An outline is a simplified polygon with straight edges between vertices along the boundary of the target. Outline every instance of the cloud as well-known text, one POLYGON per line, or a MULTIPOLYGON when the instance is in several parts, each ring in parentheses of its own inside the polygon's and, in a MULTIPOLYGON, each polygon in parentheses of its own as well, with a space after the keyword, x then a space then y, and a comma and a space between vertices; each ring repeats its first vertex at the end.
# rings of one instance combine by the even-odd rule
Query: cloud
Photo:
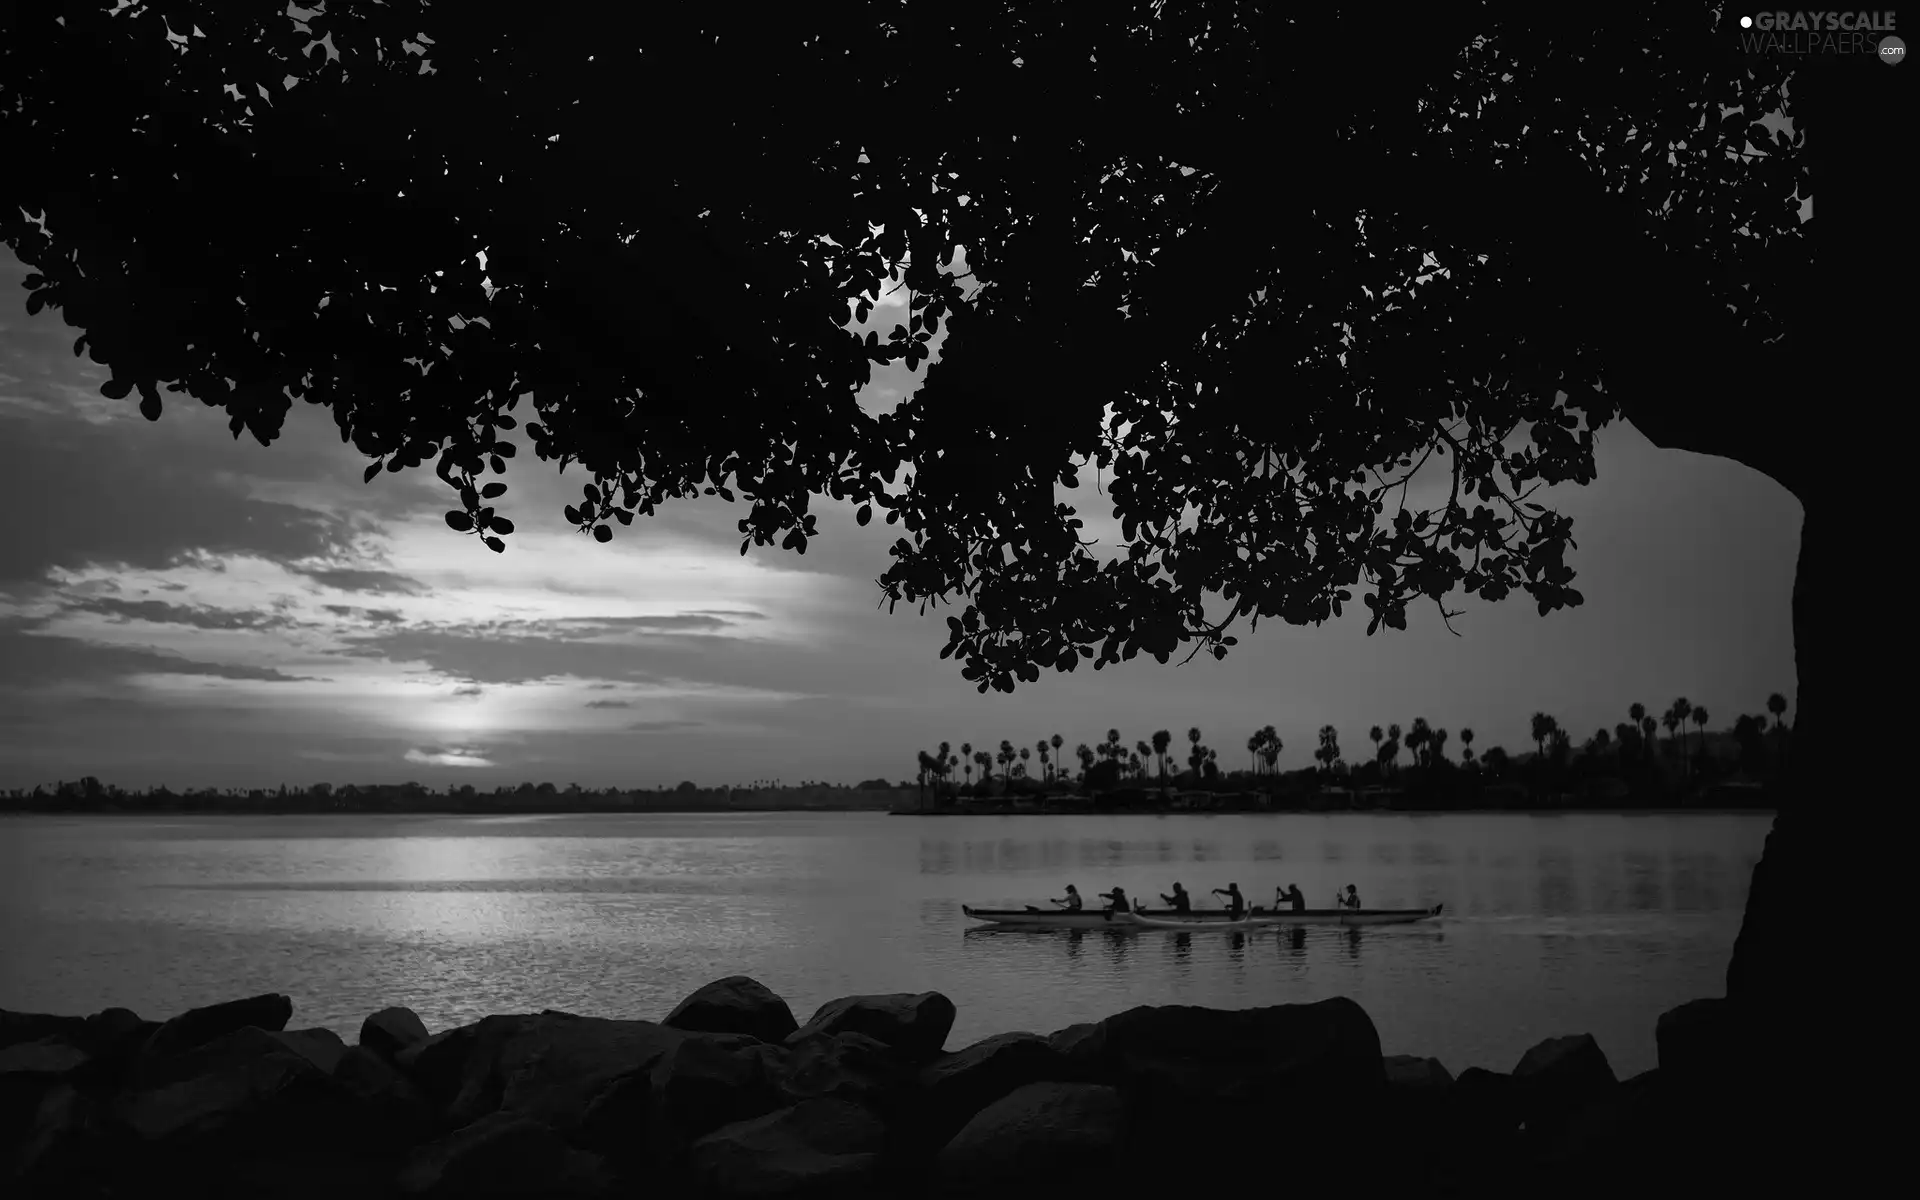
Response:
POLYGON ((464 748, 429 749, 409 748, 403 757, 406 761, 426 765, 463 768, 487 768, 497 765, 479 752, 464 748))
POLYGON ((321 606, 324 611, 339 617, 349 619, 360 619, 377 623, 390 624, 403 622, 404 617, 398 610, 385 608, 373 609, 350 605, 327 604, 321 606))
POLYGON ((161 447, 146 448, 117 429, 97 427, 75 420, 0 415, 0 510, 35 515, 12 524, 0 544, 0 585, 40 580, 55 568, 79 569, 96 564, 124 564, 139 568, 166 568, 201 554, 247 554, 282 562, 339 555, 350 547, 355 532, 347 521, 328 513, 253 498, 229 481, 196 469, 161 447))
POLYGON ((455 696, 479 696, 484 694, 484 689, 477 685, 473 685, 456 689, 452 694, 455 696))
POLYGON ((632 707, 631 701, 622 700, 596 700, 588 703, 586 707, 590 709, 626 709, 632 707))
POLYGON ((39 621, 0 620, 0 662, 6 662, 5 683, 14 687, 111 680, 140 675, 211 676, 226 679, 281 683, 306 682, 308 677, 289 674, 273 667, 202 661, 146 648, 103 644, 82 639, 27 631, 39 621))
POLYGON ((287 568, 295 573, 337 590, 377 594, 422 595, 430 591, 427 585, 400 573, 386 570, 333 567, 306 567, 294 565, 287 568))
POLYGON ((230 611, 203 605, 179 605, 157 600, 132 601, 110 597, 91 597, 67 602, 63 607, 70 612, 90 612, 117 618, 122 622, 139 621, 155 624, 172 624, 212 630, 255 630, 285 628, 293 623, 286 616, 250 611, 230 611))
POLYGON ((628 731, 639 732, 665 732, 702 727, 703 722, 690 720, 659 720, 635 722, 625 727, 628 731))

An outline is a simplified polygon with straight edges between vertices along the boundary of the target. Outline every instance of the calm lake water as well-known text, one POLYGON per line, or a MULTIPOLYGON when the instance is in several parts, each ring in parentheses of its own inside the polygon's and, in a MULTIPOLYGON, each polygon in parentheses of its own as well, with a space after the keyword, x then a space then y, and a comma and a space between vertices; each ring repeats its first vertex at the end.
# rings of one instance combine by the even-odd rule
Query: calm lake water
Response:
POLYGON ((658 1019, 695 987, 727 974, 750 973, 785 997, 803 1022, 817 1004, 844 993, 941 990, 960 1008, 950 1046, 1014 1028, 1044 1032, 1146 1003, 1242 1007, 1352 996, 1374 1017, 1387 1053, 1434 1054, 1456 1072, 1473 1065, 1508 1071, 1542 1037, 1591 1031, 1623 1077, 1655 1065, 1654 1020, 1668 1006, 1721 993, 1748 886, 1771 819, 1761 815, 968 817, 918 819, 869 814, 630 815, 565 817, 20 818, 0 822, 0 1008, 80 1014, 119 1004, 158 1019, 188 1007, 274 990, 293 996, 296 1027, 327 1025, 351 1041, 363 1016, 390 1003, 412 1006, 434 1030, 494 1013, 555 1008, 591 1015, 658 1019), (1198 897, 1234 881, 1257 903, 1296 880, 1315 906, 1351 882, 1369 907, 1446 905, 1442 922, 1400 927, 1200 934, 969 930, 960 904, 1039 904, 1073 881, 1087 896, 1115 885, 1149 898, 1179 879, 1198 897))

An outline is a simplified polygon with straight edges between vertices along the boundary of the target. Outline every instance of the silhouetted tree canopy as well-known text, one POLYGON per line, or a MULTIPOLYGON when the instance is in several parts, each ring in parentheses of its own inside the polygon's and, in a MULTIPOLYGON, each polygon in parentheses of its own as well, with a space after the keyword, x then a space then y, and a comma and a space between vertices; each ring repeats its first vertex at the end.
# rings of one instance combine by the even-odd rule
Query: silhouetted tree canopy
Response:
MULTIPOLYGON (((887 603, 967 597, 944 649, 984 691, 1078 664, 1233 645, 1232 618, 1321 622, 1358 597, 1379 625, 1402 627, 1409 603, 1526 591, 1543 613, 1574 604, 1570 522, 1526 498, 1537 484, 1592 479, 1594 429, 1625 416, 1658 445, 1735 458, 1793 490, 1806 511, 1795 597, 1799 766, 1828 758, 1852 665, 1874 654, 1844 578, 1860 575, 1859 513, 1891 508, 1881 472, 1851 468, 1899 392, 1891 269, 1875 248, 1898 227, 1887 114, 1906 75, 1869 59, 1743 54, 1732 13, 1699 4, 1362 9, 1274 4, 865 4, 760 6, 747 21, 715 5, 599 5, 564 13, 402 1, 325 10, 226 3, 9 5, 0 50, 0 132, 7 146, 0 234, 31 268, 29 310, 56 305, 111 383, 157 419, 163 387, 226 409, 234 430, 271 442, 293 400, 324 403, 376 473, 430 463, 461 499, 447 520, 501 550, 512 526, 492 508, 516 444, 593 476, 567 518, 600 539, 670 497, 709 493, 748 501, 743 541, 804 551, 821 494, 903 527, 881 585, 887 603), (1054 485, 1084 483, 1083 461, 1105 482, 1128 545, 1113 562, 1090 555, 1054 485), (875 419, 854 401, 875 363, 920 362, 942 329, 941 357, 913 398, 875 419), (850 331, 851 310, 896 281, 911 291, 910 319, 887 340, 850 331), (1400 478, 1432 457, 1452 469, 1447 503, 1403 512, 1400 478), (1835 397, 1858 419, 1779 415, 1835 397), (1817 184, 1821 221, 1800 224, 1817 184)), ((1786 808, 1750 901, 1770 949, 1736 954, 1728 993, 1807 993, 1793 935, 1814 919, 1779 885, 1842 861, 1856 782, 1831 781, 1833 804, 1786 808)))
POLYGON ((1320 623, 1360 595, 1377 626, 1403 627, 1409 602, 1527 591, 1543 613, 1582 601, 1565 558, 1571 522, 1526 498, 1535 485, 1593 478, 1592 431, 1624 411, 1652 432, 1690 375, 1648 325, 1682 326, 1700 356, 1767 356, 1807 254, 1799 231, 1800 143, 1754 122, 1782 107, 1783 70, 1702 61, 1703 10, 1671 5, 1608 18, 1607 31, 1471 12, 1400 17, 1387 45, 1364 18, 1233 5, 787 6, 742 23, 701 10, 609 5, 565 21, 530 23, 508 10, 399 3, 328 10, 199 3, 21 9, 5 54, 14 98, 0 116, 12 152, 3 235, 31 268, 29 309, 57 305, 113 379, 102 390, 158 419, 163 387, 227 409, 232 429, 271 443, 294 399, 324 404, 378 473, 431 463, 461 499, 447 521, 501 550, 513 526, 494 509, 517 427, 537 456, 592 473, 568 519, 600 539, 672 495, 745 499, 744 540, 805 551, 811 494, 850 500, 904 528, 881 584, 888 602, 967 596, 947 645, 982 689, 1147 652, 1164 661, 1189 639, 1224 655, 1233 617, 1320 623), (1090 459, 1125 530, 1126 555, 1102 562, 1053 490, 1090 459), (920 363, 941 326, 947 338, 916 397, 876 419, 854 401, 875 363, 920 363), (879 289, 909 288, 910 317, 888 342, 846 328, 879 289), (1403 508, 1405 475, 1433 456, 1452 467, 1450 499, 1433 511, 1403 508), (963 246, 971 279, 942 269, 963 246))

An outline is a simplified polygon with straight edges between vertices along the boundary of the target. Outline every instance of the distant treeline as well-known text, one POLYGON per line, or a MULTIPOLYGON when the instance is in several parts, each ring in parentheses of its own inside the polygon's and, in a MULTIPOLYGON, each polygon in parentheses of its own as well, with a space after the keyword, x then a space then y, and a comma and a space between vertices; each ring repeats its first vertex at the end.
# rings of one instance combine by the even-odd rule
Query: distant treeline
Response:
POLYGON ((0 811, 43 813, 71 812, 284 814, 355 813, 536 814, 548 813, 878 810, 913 806, 918 794, 913 784, 873 780, 854 788, 824 784, 704 789, 688 780, 671 789, 581 788, 529 783, 483 791, 470 785, 438 790, 416 782, 335 786, 328 783, 265 789, 123 789, 91 776, 28 790, 11 790, 0 801, 0 811))
POLYGON ((1497 745, 1475 754, 1473 730, 1460 730, 1458 760, 1447 755, 1449 732, 1419 717, 1408 728, 1372 726, 1360 762, 1349 762, 1333 726, 1318 729, 1314 767, 1291 771, 1276 769, 1282 743, 1274 725, 1256 730, 1246 739, 1246 769, 1225 769, 1197 726, 1186 731, 1185 771, 1174 769, 1175 737, 1165 729, 1129 747, 1116 729, 1097 745, 1082 743, 1071 752, 1080 770, 1071 770, 1063 736, 1056 733, 1029 746, 941 743, 937 751, 917 754, 924 807, 942 810, 1077 796, 1094 797, 1100 810, 1173 807, 1169 794, 1188 794, 1178 807, 1252 807, 1286 811, 1385 809, 1417 811, 1574 809, 1769 808, 1793 740, 1783 695, 1768 697, 1766 714, 1741 715, 1728 730, 1708 730, 1709 712, 1677 698, 1658 719, 1637 703, 1626 707, 1627 721, 1597 730, 1580 745, 1547 713, 1535 713, 1530 724, 1536 747, 1516 757, 1497 745), (1207 795, 1236 795, 1233 802, 1210 803, 1207 795))

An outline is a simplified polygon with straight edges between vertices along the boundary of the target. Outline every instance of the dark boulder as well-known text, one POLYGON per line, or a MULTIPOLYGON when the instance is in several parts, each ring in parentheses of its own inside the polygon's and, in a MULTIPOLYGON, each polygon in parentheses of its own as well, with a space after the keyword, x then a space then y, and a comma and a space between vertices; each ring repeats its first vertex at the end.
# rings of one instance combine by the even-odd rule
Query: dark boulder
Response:
POLYGON ((1527 1051, 1513 1072, 1522 1123, 1531 1133, 1545 1133, 1558 1128, 1579 1110, 1599 1102, 1617 1085, 1617 1078, 1603 1052, 1590 1034, 1545 1039, 1527 1051))
POLYGON ((881 1110, 912 1083, 912 1071, 891 1047, 858 1031, 816 1035, 796 1039, 766 1059, 773 1082, 788 1104, 810 1099, 832 1097, 881 1110))
POLYGON ((936 991, 916 994, 905 993, 849 996, 827 1002, 817 1010, 810 1021, 785 1039, 789 1045, 818 1034, 861 1033, 888 1046, 905 1061, 918 1065, 940 1054, 957 1014, 952 1001, 936 991))
POLYGON ((1517 1086, 1513 1076, 1476 1067, 1469 1067, 1462 1071, 1446 1094, 1448 1116, 1452 1125, 1469 1140, 1477 1141, 1489 1138, 1508 1138, 1517 1133, 1523 1117, 1517 1086))
POLYGON ((40 1194, 83 1194, 90 1184, 103 1187, 112 1167, 112 1156, 103 1133, 101 1103, 69 1082, 56 1083, 42 1097, 12 1156, 12 1174, 22 1185, 40 1194))
POLYGON ((1741 1038, 1735 1012, 1723 998, 1693 1000, 1663 1012, 1656 1023, 1655 1035, 1659 1066, 1673 1082, 1685 1085, 1714 1085, 1739 1075, 1741 1038))
POLYGON ((306 1058, 325 1073, 332 1074, 348 1048, 340 1037, 329 1028, 313 1028, 304 1030, 276 1032, 269 1035, 286 1048, 306 1058))
POLYGON ((241 1029, 249 1027, 270 1032, 278 1032, 285 1029, 292 1016, 292 998, 279 994, 267 994, 194 1009, 168 1020, 153 1032, 140 1053, 143 1060, 156 1060, 188 1051, 241 1029))
POLYGON ((357 1037, 357 1044, 390 1060, 408 1047, 427 1041, 430 1035, 422 1019, 410 1009, 402 1006, 396 1006, 383 1009, 367 1017, 363 1022, 357 1037))
POLYGON ((861 1106, 831 1098, 817 1098, 746 1121, 730 1123, 696 1141, 689 1151, 690 1175, 702 1194, 718 1200, 795 1200, 818 1197, 824 1199, 876 1194, 886 1133, 882 1120, 861 1106))
POLYGON ((58 1037, 49 1037, 38 1041, 17 1043, 0 1048, 0 1164, 29 1134, 42 1104, 55 1087, 74 1079, 92 1060, 86 1052, 58 1037))
POLYGON ((91 1061, 91 1056, 77 1046, 61 1038, 50 1037, 34 1042, 21 1042, 0 1048, 0 1077, 26 1076, 49 1081, 67 1076, 91 1061))
POLYGON ((744 1034, 769 1043, 781 1042, 797 1030, 798 1025, 787 1003, 770 989, 750 977, 736 975, 712 982, 698 989, 679 1004, 662 1024, 687 1031, 727 1034, 744 1034))
POLYGON ((656 1163, 652 1069, 638 1069, 610 1078, 588 1103, 578 1123, 568 1135, 569 1143, 602 1155, 621 1178, 638 1180, 648 1177, 656 1163))
POLYGON ((1397 1091, 1421 1094, 1442 1093, 1455 1082, 1452 1074, 1438 1059, 1407 1055, 1394 1055, 1383 1058, 1383 1064, 1389 1085, 1397 1091))
POLYGON ((1103 1022, 1082 1022, 1056 1031, 1046 1036, 1047 1043, 1059 1054, 1064 1082, 1102 1082, 1106 1073, 1104 1062, 1105 1028, 1103 1022))
POLYGON ((131 1010, 116 1007, 103 1010, 85 1019, 85 1027, 76 1042, 93 1058, 79 1078, 86 1086, 103 1087, 118 1086, 143 1052, 146 1045, 161 1027, 161 1023, 143 1019, 131 1010))
POLYGON ((497 1042, 510 1031, 535 1018, 523 1015, 488 1016, 479 1022, 442 1031, 421 1042, 412 1043, 394 1054, 392 1061, 434 1104, 445 1108, 458 1095, 464 1083, 471 1059, 476 1064, 498 1051, 497 1042))
POLYGON ((934 1162, 932 1191, 949 1196, 1016 1200, 1021 1197, 1056 1196, 1063 1191, 1093 1195, 1120 1185, 1120 1153, 1128 1132, 1128 1107, 1117 1089, 1093 1084, 1043 1082, 1024 1085, 978 1112, 939 1152, 934 1162))
POLYGON ((414 1151, 397 1175, 400 1194, 434 1200, 463 1200, 468 1197, 508 1197, 591 1198, 612 1195, 616 1183, 597 1156, 569 1147, 557 1133, 538 1121, 512 1113, 494 1113, 414 1151))
POLYGON ((1387 1083, 1377 1030, 1363 1009, 1348 999, 1337 998, 1315 1003, 1240 1010, 1219 1010, 1186 1006, 1138 1007, 1103 1020, 1093 1031, 1063 1030, 1051 1039, 1082 1078, 1119 1085, 1171 1114, 1191 1110, 1197 1100, 1216 1111, 1282 1105, 1297 1111, 1324 1111, 1328 1105, 1375 1101, 1387 1083))
POLYGON ((591 1101, 614 1077, 656 1064, 685 1041, 697 1037, 650 1022, 542 1015, 504 1026, 497 1036, 483 1040, 483 1050, 470 1059, 462 1089, 450 1108, 449 1117, 457 1127, 494 1110, 514 1112, 539 1120, 564 1133, 577 1123, 591 1101))
POLYGON ((86 1018, 0 1010, 0 1048, 24 1042, 38 1042, 51 1037, 76 1042, 82 1038, 86 1027, 86 1018))
POLYGON ((274 1034, 248 1025, 154 1064, 140 1082, 115 1096, 112 1107, 115 1122, 140 1144, 170 1151, 218 1154, 242 1147, 254 1151, 328 1143, 361 1144, 372 1135, 368 1113, 315 1061, 274 1034))
POLYGON ((680 1034, 680 1040, 656 1059, 650 1073, 649 1144, 655 1156, 665 1161, 677 1160, 691 1143, 726 1124, 760 1117, 791 1102, 775 1082, 783 1066, 781 1050, 744 1035, 680 1034))
POLYGON ((363 1045, 345 1048, 332 1069, 333 1078, 368 1112, 373 1135, 366 1148, 375 1153, 424 1141, 434 1136, 439 1116, 421 1092, 386 1059, 363 1045))
POLYGON ((944 1144, 981 1110, 1021 1087, 1038 1082, 1070 1082, 1066 1058, 1050 1039, 1024 1031, 993 1036, 932 1060, 919 1071, 913 1125, 915 1141, 929 1152, 944 1144))

